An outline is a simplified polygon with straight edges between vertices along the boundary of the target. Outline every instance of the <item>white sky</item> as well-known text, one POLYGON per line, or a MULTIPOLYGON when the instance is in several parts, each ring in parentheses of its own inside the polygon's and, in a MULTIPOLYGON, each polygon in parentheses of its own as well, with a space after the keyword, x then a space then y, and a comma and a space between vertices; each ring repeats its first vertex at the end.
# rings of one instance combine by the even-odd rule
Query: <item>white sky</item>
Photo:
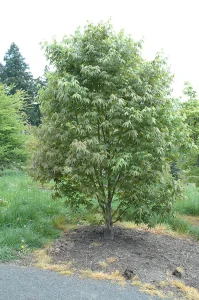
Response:
POLYGON ((16 43, 20 49, 21 53, 26 59, 35 78, 42 74, 45 64, 45 60, 41 49, 39 43, 45 40, 50 41, 53 36, 60 39, 66 34, 72 34, 79 25, 84 26, 87 20, 97 22, 102 20, 106 21, 111 17, 114 26, 117 31, 124 28, 126 33, 130 33, 133 39, 138 40, 144 37, 145 41, 143 55, 150 60, 154 57, 155 53, 163 49, 168 58, 171 69, 175 76, 174 93, 176 96, 181 95, 184 81, 190 81, 195 89, 199 92, 199 78, 198 74, 199 66, 199 0, 97 0, 9 0, 0 0, 0 61, 3 62, 3 57, 13 41, 16 43))

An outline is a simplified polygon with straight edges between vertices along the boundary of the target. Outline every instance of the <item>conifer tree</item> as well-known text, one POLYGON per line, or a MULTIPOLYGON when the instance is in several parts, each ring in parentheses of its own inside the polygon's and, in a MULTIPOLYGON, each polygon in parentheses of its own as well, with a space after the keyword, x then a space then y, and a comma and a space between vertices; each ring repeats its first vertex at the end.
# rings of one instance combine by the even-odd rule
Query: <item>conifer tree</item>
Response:
POLYGON ((26 94, 24 106, 24 111, 26 112, 29 121, 31 125, 38 125, 38 114, 37 107, 34 106, 34 99, 37 93, 37 90, 35 82, 31 73, 28 65, 25 61, 25 58, 21 54, 18 47, 15 43, 12 43, 10 47, 6 53, 4 57, 4 65, 0 65, 0 81, 10 87, 9 90, 9 94, 11 95, 15 94, 17 90, 23 90, 26 94))

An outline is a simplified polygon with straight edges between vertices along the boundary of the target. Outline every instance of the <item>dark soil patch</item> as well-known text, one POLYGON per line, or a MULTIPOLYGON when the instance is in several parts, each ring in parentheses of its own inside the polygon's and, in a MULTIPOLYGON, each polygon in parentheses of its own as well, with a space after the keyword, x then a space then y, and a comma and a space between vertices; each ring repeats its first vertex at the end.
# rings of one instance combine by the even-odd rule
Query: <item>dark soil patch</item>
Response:
POLYGON ((68 231, 64 233, 63 237, 54 242, 48 252, 53 258, 54 263, 72 262, 73 266, 77 271, 87 269, 109 273, 119 270, 122 275, 127 268, 139 277, 140 281, 154 284, 158 286, 159 282, 165 280, 169 277, 174 279, 181 280, 187 285, 199 289, 199 243, 190 239, 180 238, 175 238, 168 235, 162 235, 154 234, 148 231, 137 230, 133 229, 127 229, 120 227, 115 227, 114 240, 106 241, 103 237, 103 227, 80 227, 77 229, 68 231), (172 275, 172 273, 176 274, 175 269, 181 267, 183 270, 182 274, 172 275))

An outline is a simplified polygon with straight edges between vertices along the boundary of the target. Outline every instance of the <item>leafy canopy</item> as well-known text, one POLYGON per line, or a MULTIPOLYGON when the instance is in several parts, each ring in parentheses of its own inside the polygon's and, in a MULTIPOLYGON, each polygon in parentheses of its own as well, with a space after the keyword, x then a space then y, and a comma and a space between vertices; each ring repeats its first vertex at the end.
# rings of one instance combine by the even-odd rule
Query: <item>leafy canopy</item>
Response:
POLYGON ((19 165, 26 160, 26 155, 24 145, 25 137, 24 135, 25 125, 25 120, 21 114, 21 110, 23 103, 24 98, 22 92, 18 92, 13 95, 7 95, 8 90, 4 85, 0 84, 0 169, 11 167, 15 165, 19 165))
POLYGON ((197 186, 199 186, 199 99, 197 94, 190 83, 189 82, 185 82, 183 93, 186 98, 186 101, 182 103, 181 112, 185 117, 185 122, 187 123, 191 138, 195 147, 188 152, 184 152, 183 159, 179 162, 180 168, 184 169, 185 175, 189 182, 190 181, 196 183, 197 186))
MULTIPOLYGON (((136 42, 122 31, 116 34, 110 23, 100 23, 96 26, 89 22, 82 32, 79 28, 73 36, 65 37, 60 45, 56 40, 51 44, 45 43, 44 48, 48 59, 56 70, 49 76, 47 87, 40 92, 40 100, 42 104, 43 122, 38 130, 32 158, 32 173, 35 178, 45 181, 54 179, 57 185, 57 191, 67 195, 67 191, 72 186, 97 200, 105 222, 110 230, 113 223, 121 218, 130 207, 134 209, 133 219, 138 222, 149 222, 150 217, 154 212, 162 213, 170 210, 176 191, 175 183, 169 175, 163 176, 167 169, 170 157, 177 153, 176 149, 184 142, 186 136, 182 119, 177 110, 177 103, 170 98, 170 85, 172 81, 172 76, 165 60, 159 52, 153 61, 144 60, 141 54, 142 42, 136 42)), ((79 197, 78 201, 90 204, 88 198, 79 197)))

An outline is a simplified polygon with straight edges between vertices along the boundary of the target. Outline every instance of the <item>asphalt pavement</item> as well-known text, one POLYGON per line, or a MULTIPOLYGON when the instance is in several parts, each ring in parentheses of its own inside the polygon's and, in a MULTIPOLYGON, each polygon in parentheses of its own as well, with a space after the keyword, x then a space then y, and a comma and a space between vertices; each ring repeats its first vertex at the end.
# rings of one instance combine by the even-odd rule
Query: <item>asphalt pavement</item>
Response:
POLYGON ((150 296, 144 293, 140 293, 136 287, 130 286, 123 287, 117 284, 112 283, 108 281, 104 281, 80 278, 76 276, 65 276, 53 271, 43 270, 31 267, 24 267, 7 264, 0 264, 0 300, 74 300, 146 300, 150 299, 157 300, 160 298, 150 296))

